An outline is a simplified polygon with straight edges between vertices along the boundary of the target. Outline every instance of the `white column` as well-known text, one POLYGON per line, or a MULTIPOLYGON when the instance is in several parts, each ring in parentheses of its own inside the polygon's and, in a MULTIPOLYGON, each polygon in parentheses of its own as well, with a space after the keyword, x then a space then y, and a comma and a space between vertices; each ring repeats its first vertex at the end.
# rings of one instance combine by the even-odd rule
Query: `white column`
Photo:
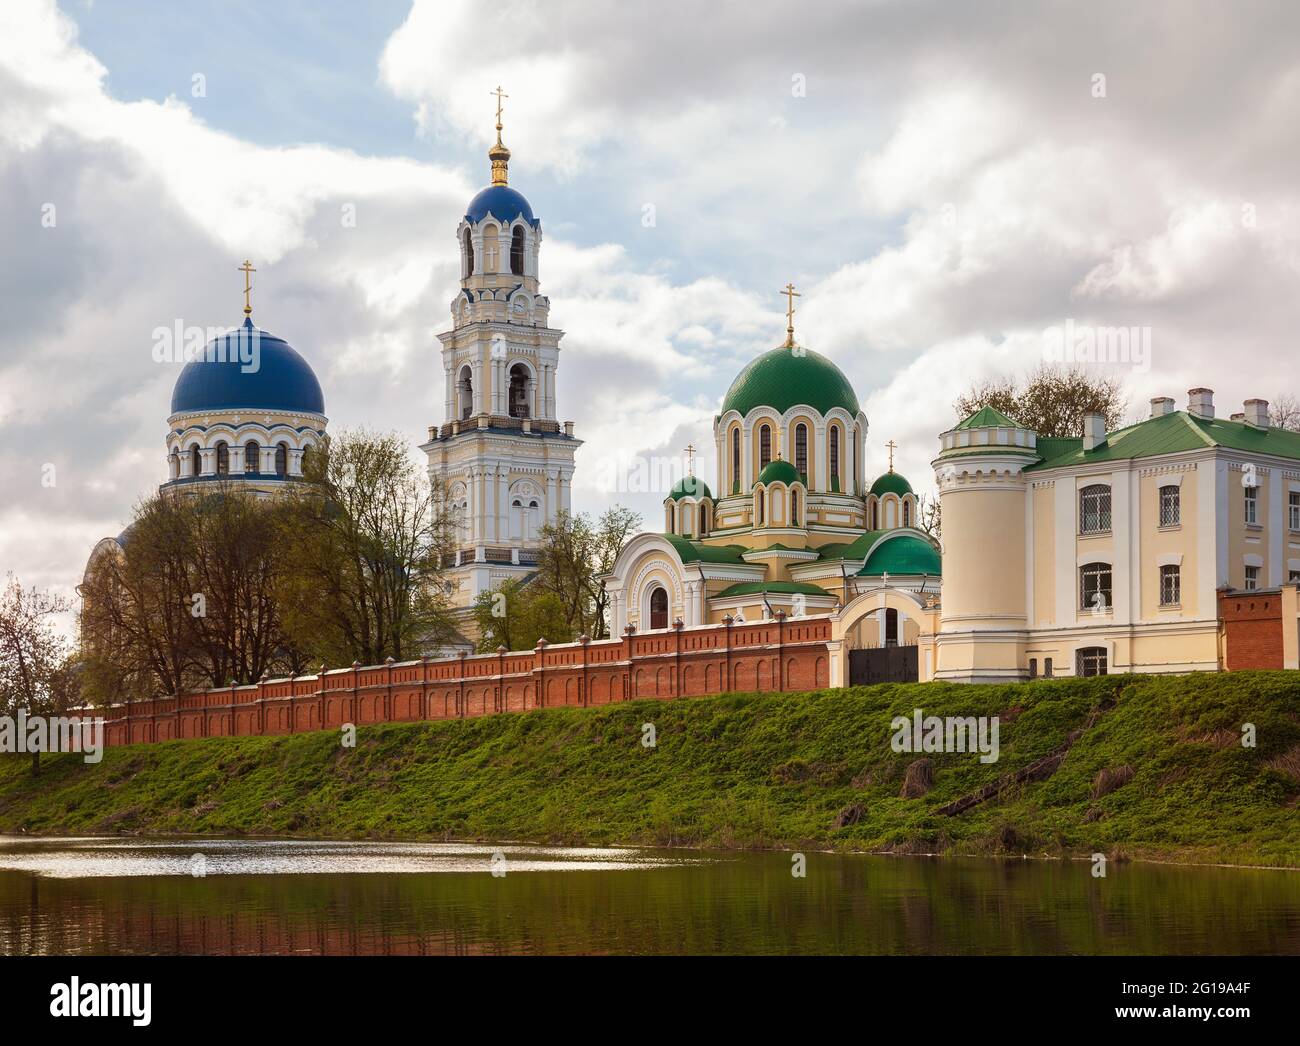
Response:
POLYGON ((211 476, 216 474, 216 450, 213 448, 204 448, 200 450, 201 458, 201 474, 205 476, 211 476))
POLYGON ((304 452, 302 449, 290 449, 288 453, 288 472, 290 476, 297 477, 302 477, 302 463, 304 452))
POLYGON ((483 378, 481 359, 475 359, 472 364, 472 379, 473 385, 472 406, 472 414, 476 415, 484 411, 483 378))
POLYGON ((186 478, 191 476, 192 460, 192 454, 187 451, 182 451, 179 456, 179 478, 186 478))
POLYGON ((742 470, 741 493, 748 494, 751 490, 754 480, 752 461, 752 426, 742 423, 742 470))
POLYGON ((553 521, 557 517, 559 505, 558 498, 558 473, 554 471, 547 471, 547 493, 544 520, 553 521))
POLYGON ((449 422, 455 417, 454 411, 455 399, 455 368, 450 362, 444 362, 445 378, 445 420, 449 422))
POLYGON ((860 488, 857 479, 857 447, 858 441, 856 429, 856 425, 845 427, 847 456, 845 475, 845 482, 841 485, 844 493, 856 494, 860 488))
POLYGON ((263 446, 260 450, 260 462, 259 471, 264 474, 274 474, 275 470, 275 450, 274 446, 263 446))
POLYGON ((245 451, 243 445, 231 445, 229 451, 229 471, 231 475, 243 475, 245 471, 244 456, 245 451))
POLYGON ((498 542, 507 543, 510 539, 508 481, 508 469, 501 465, 497 471, 497 526, 498 542))
POLYGON ((1285 495, 1281 469, 1274 466, 1268 469, 1268 510, 1267 523, 1268 529, 1267 586, 1274 587, 1281 585, 1286 580, 1285 558, 1283 554, 1285 526, 1285 495))

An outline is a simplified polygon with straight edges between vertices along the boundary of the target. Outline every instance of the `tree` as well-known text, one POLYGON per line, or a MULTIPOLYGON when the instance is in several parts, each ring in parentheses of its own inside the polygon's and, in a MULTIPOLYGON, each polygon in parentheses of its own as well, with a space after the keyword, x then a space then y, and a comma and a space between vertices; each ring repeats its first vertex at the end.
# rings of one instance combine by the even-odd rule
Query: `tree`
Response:
POLYGON ((1288 393, 1277 397, 1272 404, 1269 411, 1271 425, 1291 431, 1300 431, 1300 401, 1293 395, 1288 393))
MULTIPOLYGON (((72 665, 68 640, 58 628, 57 617, 70 611, 70 603, 62 597, 33 588, 25 589, 11 572, 0 594, 0 714, 15 715, 22 709, 30 716, 54 716, 77 704, 76 673, 72 665)), ((31 766, 33 777, 40 774, 40 751, 33 751, 31 766)))
POLYGON ((277 592, 288 633, 296 646, 331 664, 376 664, 390 656, 398 660, 417 656, 426 645, 441 641, 452 632, 442 567, 453 544, 451 501, 431 486, 425 473, 410 460, 405 436, 360 430, 331 437, 304 462, 305 483, 287 495, 284 525, 287 529, 286 557, 277 592))
POLYGON ((936 497, 922 494, 918 499, 918 527, 937 541, 941 541, 941 501, 936 497))
POLYGON ((628 539, 641 525, 641 515, 623 506, 612 506, 595 521, 587 514, 560 513, 556 520, 543 526, 537 563, 539 575, 535 583, 558 599, 570 631, 598 639, 607 637, 607 597, 602 578, 611 571, 618 554, 628 539))
POLYGON ((1043 365, 1027 377, 1023 386, 1010 378, 991 380, 974 386, 953 404, 959 421, 987 406, 995 408, 1021 425, 1044 437, 1076 437, 1081 434, 1084 414, 1102 413, 1108 431, 1118 427, 1128 404, 1118 380, 1102 376, 1093 377, 1080 368, 1073 369, 1043 365))
POLYGON ((503 582, 493 590, 480 593, 474 604, 473 613, 480 636, 478 647, 479 652, 494 652, 503 646, 512 651, 533 649, 540 638, 545 638, 550 642, 569 642, 576 638, 560 598, 554 593, 541 588, 535 577, 524 580, 512 579, 503 582))

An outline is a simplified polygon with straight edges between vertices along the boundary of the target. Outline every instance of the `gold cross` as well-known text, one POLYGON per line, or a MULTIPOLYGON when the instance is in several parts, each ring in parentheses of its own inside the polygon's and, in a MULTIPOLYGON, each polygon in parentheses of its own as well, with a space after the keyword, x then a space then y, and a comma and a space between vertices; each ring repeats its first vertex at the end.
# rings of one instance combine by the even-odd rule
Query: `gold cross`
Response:
POLYGON ((889 459, 889 471, 893 473, 894 452, 898 445, 891 439, 886 445, 888 449, 889 459))
POLYGON ((693 460, 696 450, 692 441, 684 450, 687 457, 688 469, 688 473, 692 476, 694 475, 693 460))
POLYGON ((251 266, 251 261, 245 260, 243 265, 236 270, 244 272, 246 278, 244 291, 245 297, 245 303, 244 312, 246 316, 251 316, 251 303, 250 299, 251 287, 251 273, 258 271, 251 266))
POLYGON ((510 96, 504 94, 500 84, 494 91, 488 93, 497 96, 496 125, 496 129, 498 133, 498 142, 500 142, 500 137, 502 129, 502 100, 510 96))
POLYGON ((793 297, 803 296, 794 290, 794 284, 788 283, 786 287, 782 292, 786 295, 788 300, 787 313, 787 339, 785 347, 790 348, 794 347, 794 340, 793 317, 795 310, 793 303, 793 297))

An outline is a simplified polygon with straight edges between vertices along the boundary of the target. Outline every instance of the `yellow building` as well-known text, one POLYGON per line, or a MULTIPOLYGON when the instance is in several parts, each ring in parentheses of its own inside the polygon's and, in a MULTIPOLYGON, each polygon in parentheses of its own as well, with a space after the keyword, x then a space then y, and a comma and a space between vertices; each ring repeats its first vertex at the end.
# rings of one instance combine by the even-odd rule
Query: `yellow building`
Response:
POLYGON ((1099 415, 1087 416, 1079 437, 1046 439, 988 407, 941 435, 941 452, 934 461, 944 532, 944 596, 936 642, 936 678, 963 681, 991 681, 1132 671, 1174 673, 1221 668, 1218 592, 1222 589, 1255 590, 1300 580, 1300 434, 1270 427, 1267 402, 1254 398, 1228 420, 1216 418, 1211 390, 1196 388, 1182 411, 1167 397, 1153 399, 1149 418, 1108 434, 1099 415))

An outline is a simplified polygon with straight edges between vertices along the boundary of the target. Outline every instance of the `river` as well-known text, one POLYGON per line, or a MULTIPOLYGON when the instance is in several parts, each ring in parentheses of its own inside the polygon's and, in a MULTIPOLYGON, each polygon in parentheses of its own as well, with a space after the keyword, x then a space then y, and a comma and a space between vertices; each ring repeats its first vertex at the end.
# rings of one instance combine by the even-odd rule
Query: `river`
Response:
POLYGON ((1300 872, 1112 862, 1104 878, 1094 877, 1091 863, 805 853, 802 876, 792 853, 555 847, 492 844, 0 837, 0 954, 1190 954, 1300 954, 1300 872))

